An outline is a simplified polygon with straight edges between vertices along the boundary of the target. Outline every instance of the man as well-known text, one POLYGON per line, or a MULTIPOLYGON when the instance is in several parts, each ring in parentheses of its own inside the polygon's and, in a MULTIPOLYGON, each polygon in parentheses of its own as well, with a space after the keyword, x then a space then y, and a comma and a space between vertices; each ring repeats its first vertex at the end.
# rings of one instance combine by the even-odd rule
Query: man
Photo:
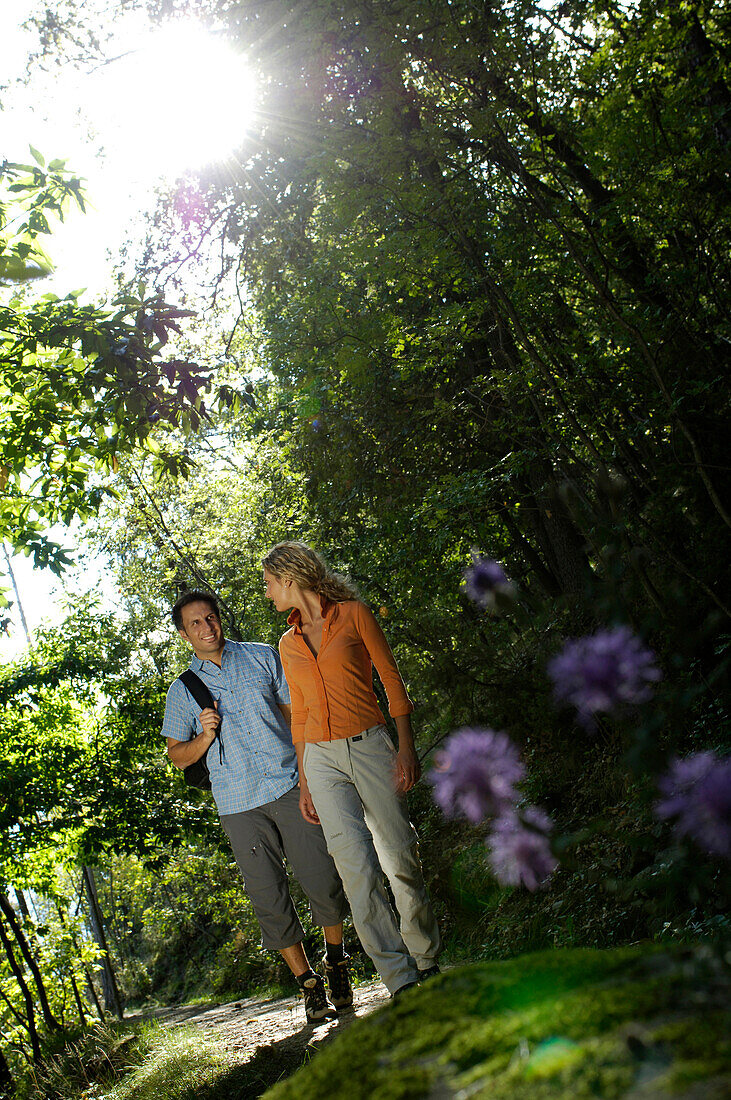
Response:
POLYGON ((176 678, 168 691, 162 733, 167 739, 168 757, 181 770, 207 754, 213 797, 262 932, 262 946, 280 952, 303 992, 308 1023, 332 1018, 335 1009, 353 1004, 342 940, 342 922, 347 909, 342 886, 319 825, 305 823, 300 814, 296 756, 290 733, 291 708, 289 692, 277 650, 269 645, 225 640, 216 599, 204 591, 188 591, 175 602, 172 617, 179 634, 194 649, 189 668, 208 686, 215 705, 202 710, 181 680, 176 678), (309 900, 313 921, 324 928, 326 952, 324 961, 330 996, 328 1001, 322 977, 312 971, 303 947, 304 932, 292 903, 283 859, 285 855, 309 900))

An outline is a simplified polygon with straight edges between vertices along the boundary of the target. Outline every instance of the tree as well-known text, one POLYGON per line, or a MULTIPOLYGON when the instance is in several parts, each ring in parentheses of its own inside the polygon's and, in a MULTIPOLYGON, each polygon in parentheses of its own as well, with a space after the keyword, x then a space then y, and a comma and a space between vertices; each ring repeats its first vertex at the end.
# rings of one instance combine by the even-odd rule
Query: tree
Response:
POLYGON ((48 911, 42 946, 26 937, 17 914, 4 893, 0 893, 3 927, 2 942, 16 993, 5 993, 20 1043, 29 1038, 34 1059, 43 1058, 45 1036, 56 1028, 65 1001, 73 994, 79 1007, 78 984, 90 981, 89 968, 98 961, 103 969, 105 994, 112 1010, 122 1013, 112 963, 90 865, 103 868, 118 854, 132 852, 151 865, 168 859, 169 848, 182 844, 189 831, 203 835, 213 832, 212 814, 200 799, 189 800, 179 776, 165 763, 159 734, 164 685, 155 671, 146 667, 135 641, 111 616, 100 616, 86 601, 63 627, 40 633, 27 656, 0 669, 0 754, 4 762, 0 782, 0 885, 32 890, 48 911), (82 867, 89 927, 100 949, 80 940, 78 922, 71 917, 74 901, 67 880, 77 880, 82 867))
POLYGON ((51 218, 62 218, 71 201, 84 208, 81 185, 58 160, 46 166, 43 157, 34 150, 35 165, 4 162, 0 168, 0 383, 0 536, 34 557, 35 564, 60 571, 70 559, 44 532, 50 524, 92 517, 110 488, 108 475, 117 468, 120 455, 141 448, 154 455, 159 467, 184 473, 185 459, 164 449, 166 428, 196 429, 205 415, 202 394, 211 385, 211 372, 173 355, 165 359, 160 355, 188 312, 169 307, 159 295, 145 296, 143 287, 114 301, 109 309, 81 304, 73 293, 62 300, 50 293, 33 299, 28 282, 47 273, 51 266, 40 240, 51 232, 51 218))
MULTIPOLYGON (((254 384, 259 413, 231 423, 245 447, 276 438, 281 464, 301 478, 306 505, 287 519, 288 534, 306 536, 356 576, 366 597, 382 610, 431 743, 452 725, 477 719, 517 730, 542 762, 550 802, 581 821, 583 781, 596 799, 612 800, 627 779, 621 734, 606 732, 613 769, 597 770, 597 751, 560 716, 547 721, 545 660, 562 635, 615 619, 640 624, 667 659, 684 704, 664 709, 632 764, 713 735, 717 688, 727 671, 728 502, 724 478, 729 395, 725 386, 729 208, 722 191, 726 94, 722 6, 506 3, 442 2, 260 4, 238 3, 227 30, 259 68, 266 91, 257 134, 238 151, 238 165, 208 173, 201 183, 224 262, 220 285, 235 278, 243 304, 230 350, 248 349, 267 383, 254 384), (460 580, 473 546, 502 561, 521 590, 517 614, 486 617, 460 597, 460 580)), ((162 284, 185 256, 183 219, 172 200, 158 215, 143 270, 162 284)), ((219 548, 207 574, 226 577, 225 551, 219 548)), ((200 535, 200 555, 209 561, 214 542, 200 535)))

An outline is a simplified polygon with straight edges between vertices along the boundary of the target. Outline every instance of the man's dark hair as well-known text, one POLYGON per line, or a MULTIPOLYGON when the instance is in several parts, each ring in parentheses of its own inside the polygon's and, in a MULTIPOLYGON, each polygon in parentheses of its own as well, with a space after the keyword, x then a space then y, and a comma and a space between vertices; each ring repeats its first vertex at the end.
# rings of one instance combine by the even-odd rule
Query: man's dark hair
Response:
POLYGON ((200 601, 207 603, 220 619, 220 610, 217 602, 214 596, 208 592, 194 589, 185 592, 177 599, 172 609, 172 618, 175 625, 178 630, 183 630, 182 613, 183 608, 191 603, 200 601))

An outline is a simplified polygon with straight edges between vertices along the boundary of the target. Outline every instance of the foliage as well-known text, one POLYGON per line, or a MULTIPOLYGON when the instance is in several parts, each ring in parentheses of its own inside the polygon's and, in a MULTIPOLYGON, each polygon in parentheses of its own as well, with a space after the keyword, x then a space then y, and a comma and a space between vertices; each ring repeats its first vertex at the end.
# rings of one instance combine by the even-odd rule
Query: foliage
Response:
POLYGON ((3 163, 0 167, 0 479, 3 492, 0 508, 0 536, 34 557, 35 564, 59 571, 70 562, 66 552, 46 536, 48 525, 93 517, 108 489, 108 475, 117 469, 119 456, 141 448, 154 455, 159 468, 185 473, 184 458, 165 449, 165 434, 172 428, 197 429, 206 413, 201 393, 210 387, 210 373, 174 354, 165 359, 160 354, 189 312, 170 307, 159 293, 147 297, 143 286, 116 299, 108 309, 82 304, 76 292, 62 299, 50 292, 34 299, 28 293, 27 282, 47 274, 52 266, 40 241, 51 232, 52 218, 62 218, 71 201, 84 210, 81 184, 58 159, 47 166, 41 154, 32 149, 36 164, 3 163))
POLYGON ((57 1050, 50 1053, 43 1066, 23 1079, 18 1092, 19 1100, 33 1100, 51 1095, 62 1100, 99 1096, 126 1075, 149 1057, 156 1039, 154 1027, 148 1024, 132 1030, 128 1026, 124 1029, 104 1024, 96 1024, 88 1029, 65 1037, 63 1045, 57 1050))
MULTIPOLYGON (((246 347, 267 377, 253 388, 258 413, 230 419, 226 429, 253 450, 263 438, 280 442, 264 478, 300 476, 306 501, 279 521, 284 535, 305 537, 350 571, 381 616, 418 707, 423 752, 458 725, 502 726, 522 745, 535 782, 533 795, 570 833, 631 799, 629 834, 643 851, 612 861, 645 872, 656 863, 658 836, 647 820, 651 781, 669 754, 722 745, 727 675, 728 502, 723 482, 728 393, 722 380, 727 362, 728 204, 719 188, 728 138, 727 20, 720 6, 508 3, 302 3, 286 11, 251 0, 235 7, 209 6, 264 77, 266 104, 261 128, 237 154, 241 170, 211 171, 201 183, 213 234, 219 228, 223 278, 233 274, 248 298, 231 349, 246 347), (654 710, 600 723, 593 733, 574 729, 568 715, 550 715, 545 667, 566 635, 610 628, 627 623, 655 649, 667 679, 654 710), (520 593, 519 605, 496 616, 467 605, 458 583, 474 546, 500 562, 520 593), (611 761, 612 791, 589 761, 598 754, 611 761)), ((173 196, 162 213, 164 253, 147 250, 144 273, 161 278, 184 256, 183 223, 173 196)), ((659 890, 648 903, 650 924, 697 903, 659 890)), ((227 586, 229 544, 208 570, 227 586)))
POLYGON ((0 787, 0 888, 32 891, 40 918, 22 921, 29 943, 27 951, 4 943, 6 957, 0 964, 0 1024, 5 1040, 21 1053, 30 1039, 35 1065, 42 1063, 45 1045, 59 1027, 64 1030, 89 1018, 79 990, 89 987, 100 951, 78 914, 80 904, 79 867, 90 862, 107 866, 111 854, 137 853, 151 864, 167 858, 167 847, 181 842, 189 830, 203 837, 214 831, 211 809, 186 793, 181 779, 164 761, 159 733, 163 696, 161 679, 135 655, 123 625, 95 612, 93 603, 84 600, 61 628, 40 632, 34 648, 17 663, 4 666, 0 680, 0 750, 4 759, 0 787), (44 1026, 40 1031, 34 1016, 42 1010, 44 1026), (32 980, 27 968, 37 967, 32 980))
POLYGON ((194 837, 170 850, 156 868, 147 867, 136 856, 114 858, 98 876, 100 898, 108 923, 119 979, 127 1004, 178 1002, 198 997, 241 996, 241 991, 279 984, 289 975, 279 959, 261 949, 259 927, 224 839, 217 837, 217 845, 205 845, 194 837))
POLYGON ((70 1041, 50 1059, 43 1070, 23 1079, 18 1092, 18 1100, 44 1100, 51 1095, 60 1100, 190 1100, 204 1097, 208 1100, 247 1100, 260 1095, 272 1084, 301 1065, 303 1060, 300 1050, 280 1049, 274 1045, 259 1048, 243 1063, 199 1029, 159 1026, 148 1021, 140 1025, 110 1028, 98 1026, 70 1041))
MULTIPOLYGON (((163 290, 190 252, 190 214, 222 265, 208 324, 229 331, 227 352, 250 372, 245 402, 235 396, 236 377, 220 374, 217 407, 201 408, 202 371, 191 389, 155 366, 163 335, 148 331, 162 304, 134 295, 112 317, 83 313, 73 300, 28 306, 30 322, 14 336, 31 375, 10 375, 19 416, 8 437, 22 459, 7 501, 34 550, 32 524, 95 510, 116 463, 120 499, 106 503, 97 530, 121 580, 128 616, 124 629, 79 625, 81 671, 75 676, 76 647, 8 673, 2 734, 13 771, 4 794, 28 799, 12 819, 29 831, 24 849, 8 818, 3 844, 16 857, 40 860, 44 839, 82 854, 123 851, 158 860, 172 891, 193 905, 192 921, 211 918, 210 902, 185 880, 186 842, 200 828, 212 844, 216 825, 160 765, 156 730, 165 686, 185 659, 166 617, 173 598, 191 583, 219 591, 228 634, 275 642, 282 628, 260 596, 261 553, 282 537, 304 537, 352 576, 381 619, 417 706, 418 740, 424 758, 458 725, 508 730, 527 764, 526 796, 547 809, 566 841, 562 866, 546 893, 533 900, 488 880, 478 833, 440 820, 424 789, 413 796, 429 883, 457 945, 502 957, 529 947, 724 932, 720 868, 652 817, 656 776, 673 755, 726 750, 730 507, 726 492, 729 207, 722 187, 729 134, 728 17, 720 3, 534 3, 419 0, 280 3, 199 1, 195 4, 261 73, 259 127, 228 165, 171 192, 155 218, 139 276, 163 290), (582 728, 551 706, 546 666, 568 637, 610 630, 625 623, 653 649, 665 676, 652 706, 582 728), (498 561, 514 589, 509 605, 471 604, 460 584, 472 559, 498 561), (73 361, 31 358, 55 315, 74 322, 73 361), (91 406, 68 394, 51 421, 45 370, 58 386, 80 384, 91 406), (37 514, 18 503, 26 492, 51 494, 37 514), (102 398, 114 415, 100 436, 102 398), (139 369, 146 391, 123 386, 139 369), (177 398, 193 407, 190 425, 178 411, 177 398)), ((11 176, 28 211, 57 201, 47 188, 70 186, 62 169, 37 165, 11 176)), ((601 1048, 624 1081, 633 1064, 601 1048)))
POLYGON ((154 861, 155 853, 190 830, 206 831, 207 807, 185 790, 181 780, 165 762, 159 735, 165 686, 154 669, 141 663, 122 624, 115 623, 113 616, 96 614, 86 601, 59 628, 39 633, 37 645, 19 662, 4 666, 0 688, 0 734, 5 765, 2 776, 3 808, 0 818, 0 868, 6 880, 38 888, 48 884, 42 867, 50 852, 49 876, 62 858, 88 863, 102 858, 107 850, 139 853, 154 861))

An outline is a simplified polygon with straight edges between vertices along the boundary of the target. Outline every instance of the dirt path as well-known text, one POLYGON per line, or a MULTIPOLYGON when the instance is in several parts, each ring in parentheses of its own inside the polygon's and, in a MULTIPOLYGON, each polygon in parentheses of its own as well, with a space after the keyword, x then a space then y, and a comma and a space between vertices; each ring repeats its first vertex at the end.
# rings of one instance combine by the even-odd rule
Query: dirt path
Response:
POLYGON ((389 1000, 389 993, 379 980, 363 983, 354 992, 354 1005, 352 1010, 341 1012, 335 1020, 315 1026, 307 1024, 302 997, 292 997, 276 1000, 253 998, 217 1005, 190 1005, 156 1010, 150 1016, 169 1026, 185 1024, 200 1027, 225 1048, 236 1062, 245 1063, 261 1048, 273 1048, 285 1059, 299 1064, 308 1049, 313 1051, 344 1029, 356 1018, 367 1014, 389 1000))

